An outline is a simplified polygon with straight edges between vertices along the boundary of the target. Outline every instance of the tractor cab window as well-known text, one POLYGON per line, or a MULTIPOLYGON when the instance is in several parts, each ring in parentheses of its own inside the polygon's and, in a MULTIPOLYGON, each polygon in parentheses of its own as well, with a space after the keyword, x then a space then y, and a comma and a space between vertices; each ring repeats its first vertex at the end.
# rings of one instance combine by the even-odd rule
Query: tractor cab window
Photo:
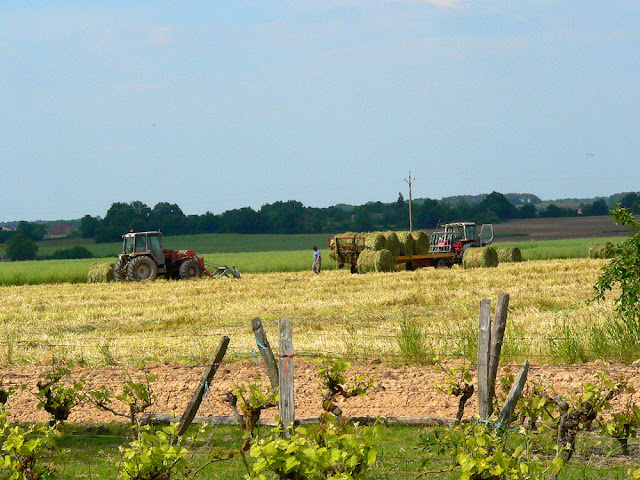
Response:
POLYGON ((147 249, 146 240, 146 235, 137 235, 135 238, 135 252, 138 253, 142 253, 148 251, 147 249))
POLYGON ((456 241, 457 241, 463 238, 463 228, 458 226, 452 228, 453 240, 456 241))
POLYGON ((134 237, 125 237, 124 244, 124 253, 129 254, 133 253, 134 241, 134 237))
POLYGON ((478 240, 478 234, 475 225, 467 225, 463 228, 465 229, 465 238, 467 239, 474 240, 478 240))
POLYGON ((163 251, 159 235, 149 235, 148 238, 149 244, 149 248, 151 252, 156 259, 157 262, 162 265, 163 263, 163 251))

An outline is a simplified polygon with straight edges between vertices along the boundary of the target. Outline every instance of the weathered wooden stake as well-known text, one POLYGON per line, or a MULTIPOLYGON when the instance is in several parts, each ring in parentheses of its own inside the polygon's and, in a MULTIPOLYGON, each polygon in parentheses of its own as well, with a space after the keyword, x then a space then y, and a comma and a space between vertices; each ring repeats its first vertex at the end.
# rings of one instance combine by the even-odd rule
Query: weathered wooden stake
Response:
POLYGON ((478 394, 478 408, 480 418, 486 419, 490 416, 491 402, 489 384, 489 373, 491 334, 491 302, 487 299, 482 299, 480 303, 479 316, 478 343, 478 351, 477 374, 478 386, 477 390, 478 394))
POLYGON ((279 376, 279 409, 280 421, 283 428, 283 436, 287 438, 291 436, 289 428, 293 425, 295 418, 294 385, 293 342, 292 344, 293 325, 291 319, 281 319, 279 322, 279 335, 278 339, 279 349, 279 360, 278 364, 279 376))
POLYGON ((273 352, 269 343, 260 318, 258 317, 252 319, 252 327, 256 340, 257 345, 260 352, 265 363, 272 388, 274 389, 278 388, 279 382, 278 366, 275 359, 273 352))
POLYGON ((198 385, 190 402, 182 415, 178 429, 178 436, 183 435, 190 425, 198 410, 205 392, 208 388, 213 378, 225 355, 230 340, 228 336, 223 336, 219 344, 210 364, 204 373, 198 385))
POLYGON ((487 415, 491 416, 493 412, 493 400, 495 392, 495 385, 503 341, 506 325, 509 300, 509 295, 505 293, 499 293, 495 314, 491 327, 489 370, 488 369, 489 407, 487 415))
POLYGON ((504 406, 501 412, 501 423, 505 425, 510 422, 516 406, 524 388, 527 379, 529 366, 529 361, 526 359, 510 391, 504 406))

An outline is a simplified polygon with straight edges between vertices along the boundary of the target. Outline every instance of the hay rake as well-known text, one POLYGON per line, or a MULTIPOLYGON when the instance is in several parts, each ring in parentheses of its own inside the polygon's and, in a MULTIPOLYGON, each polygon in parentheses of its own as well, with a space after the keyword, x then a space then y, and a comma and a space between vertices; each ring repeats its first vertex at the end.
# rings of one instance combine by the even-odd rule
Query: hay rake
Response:
POLYGON ((209 274, 210 278, 215 279, 226 277, 240 279, 241 275, 235 266, 231 267, 224 265, 219 265, 212 263, 208 262, 204 262, 204 266, 206 267, 205 273, 209 274))

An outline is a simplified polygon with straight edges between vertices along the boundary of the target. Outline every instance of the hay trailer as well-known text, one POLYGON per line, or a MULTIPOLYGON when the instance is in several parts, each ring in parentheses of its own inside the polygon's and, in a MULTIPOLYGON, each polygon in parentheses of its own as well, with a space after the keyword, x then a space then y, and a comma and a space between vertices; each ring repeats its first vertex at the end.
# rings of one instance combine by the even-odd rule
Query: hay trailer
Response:
POLYGON ((160 231, 132 232, 123 235, 123 249, 113 268, 115 281, 151 281, 156 279, 158 275, 163 275, 168 278, 175 279, 193 279, 205 275, 211 278, 218 278, 224 276, 240 278, 240 274, 235 267, 231 268, 226 266, 206 263, 202 257, 198 257, 193 250, 163 250, 162 236, 160 231), (213 274, 207 269, 215 267, 213 274))
MULTIPOLYGON (((486 246, 492 243, 494 237, 492 224, 483 224, 479 233, 475 223, 467 222, 459 222, 442 225, 439 230, 430 234, 429 254, 403 255, 396 257, 395 263, 402 265, 408 270, 424 267, 431 267, 440 268, 462 263, 464 252, 469 248, 486 246)), ((345 264, 350 264, 352 274, 357 272, 357 263, 360 253, 365 250, 365 237, 358 235, 344 235, 328 238, 328 244, 334 258, 338 259, 338 267, 342 268, 345 264)))
POLYGON ((454 264, 461 264, 465 251, 469 248, 483 247, 492 243, 494 236, 492 224, 483 224, 479 233, 475 223, 467 222, 458 222, 442 225, 441 229, 430 234, 430 241, 429 254, 412 256, 398 257, 397 263, 404 263, 409 270, 419 267, 432 266, 437 268, 444 267, 450 267, 454 264))

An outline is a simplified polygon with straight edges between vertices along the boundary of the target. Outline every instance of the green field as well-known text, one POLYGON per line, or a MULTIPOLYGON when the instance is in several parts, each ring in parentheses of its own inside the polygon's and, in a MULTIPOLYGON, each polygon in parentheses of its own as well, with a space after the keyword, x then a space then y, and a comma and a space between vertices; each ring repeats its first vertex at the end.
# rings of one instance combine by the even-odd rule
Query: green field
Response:
MULTIPOLYGON (((60 456, 54 456, 50 463, 54 468, 54 478, 63 479, 87 478, 92 479, 115 478, 117 471, 115 464, 121 457, 118 447, 131 441, 130 431, 124 425, 109 424, 105 425, 70 425, 63 428, 63 434, 58 443, 62 449, 60 456)), ((422 478, 440 480, 452 480, 460 478, 460 471, 454 472, 447 471, 453 463, 453 458, 425 453, 418 447, 419 437, 426 429, 418 427, 392 426, 384 427, 383 438, 380 444, 378 459, 367 478, 379 480, 386 479, 411 479, 422 478), (423 467, 422 460, 428 460, 423 467)), ((623 459, 612 457, 618 450, 615 440, 584 437, 579 439, 576 455, 558 475, 557 480, 602 479, 616 479, 629 478, 627 472, 631 467, 636 468, 638 463, 637 459, 623 459)), ((242 432, 239 427, 214 426, 209 428, 206 441, 189 448, 188 463, 197 468, 203 465, 215 454, 216 450, 235 451, 235 457, 229 460, 213 463, 201 470, 195 478, 201 479, 232 480, 242 479, 247 472, 237 451, 242 442, 242 432)), ((254 461, 247 455, 250 465, 254 461)))
MULTIPOLYGON (((335 262, 328 257, 327 235, 250 235, 228 234, 205 234, 201 235, 164 237, 165 248, 174 249, 189 248, 194 250, 208 262, 217 265, 236 266, 241 273, 293 272, 310 269, 312 261, 312 246, 319 246, 323 254, 324 268, 336 268, 335 262)), ((14 285, 56 283, 77 283, 86 281, 88 270, 93 263, 102 262, 114 262, 121 247, 120 243, 96 244, 91 240, 82 239, 46 240, 39 243, 39 254, 50 255, 56 250, 81 245, 90 250, 97 258, 76 260, 47 260, 0 263, 0 285, 14 285)), ((595 243, 601 243, 606 241, 619 242, 621 237, 596 238, 519 242, 495 242, 494 247, 517 247, 521 249, 524 260, 538 260, 580 258, 588 257, 589 247, 595 243)))
MULTIPOLYGON (((252 252, 289 251, 298 250, 311 250, 314 245, 324 249, 327 245, 328 234, 277 235, 273 234, 254 235, 232 234, 221 233, 223 234, 207 234, 172 236, 162 237, 165 249, 192 249, 198 254, 252 252)), ((60 249, 68 249, 75 246, 83 246, 93 253, 96 258, 115 257, 122 251, 122 242, 96 244, 93 239, 69 238, 66 239, 45 240, 37 243, 39 247, 38 256, 48 256, 60 249)), ((4 254, 5 245, 0 245, 0 253, 4 254)))
POLYGON ((594 244, 607 242, 618 243, 625 237, 607 237, 554 240, 514 242, 494 242, 493 246, 497 248, 502 247, 517 247, 522 251, 523 260, 546 260, 553 259, 586 258, 589 256, 589 248, 594 244))

